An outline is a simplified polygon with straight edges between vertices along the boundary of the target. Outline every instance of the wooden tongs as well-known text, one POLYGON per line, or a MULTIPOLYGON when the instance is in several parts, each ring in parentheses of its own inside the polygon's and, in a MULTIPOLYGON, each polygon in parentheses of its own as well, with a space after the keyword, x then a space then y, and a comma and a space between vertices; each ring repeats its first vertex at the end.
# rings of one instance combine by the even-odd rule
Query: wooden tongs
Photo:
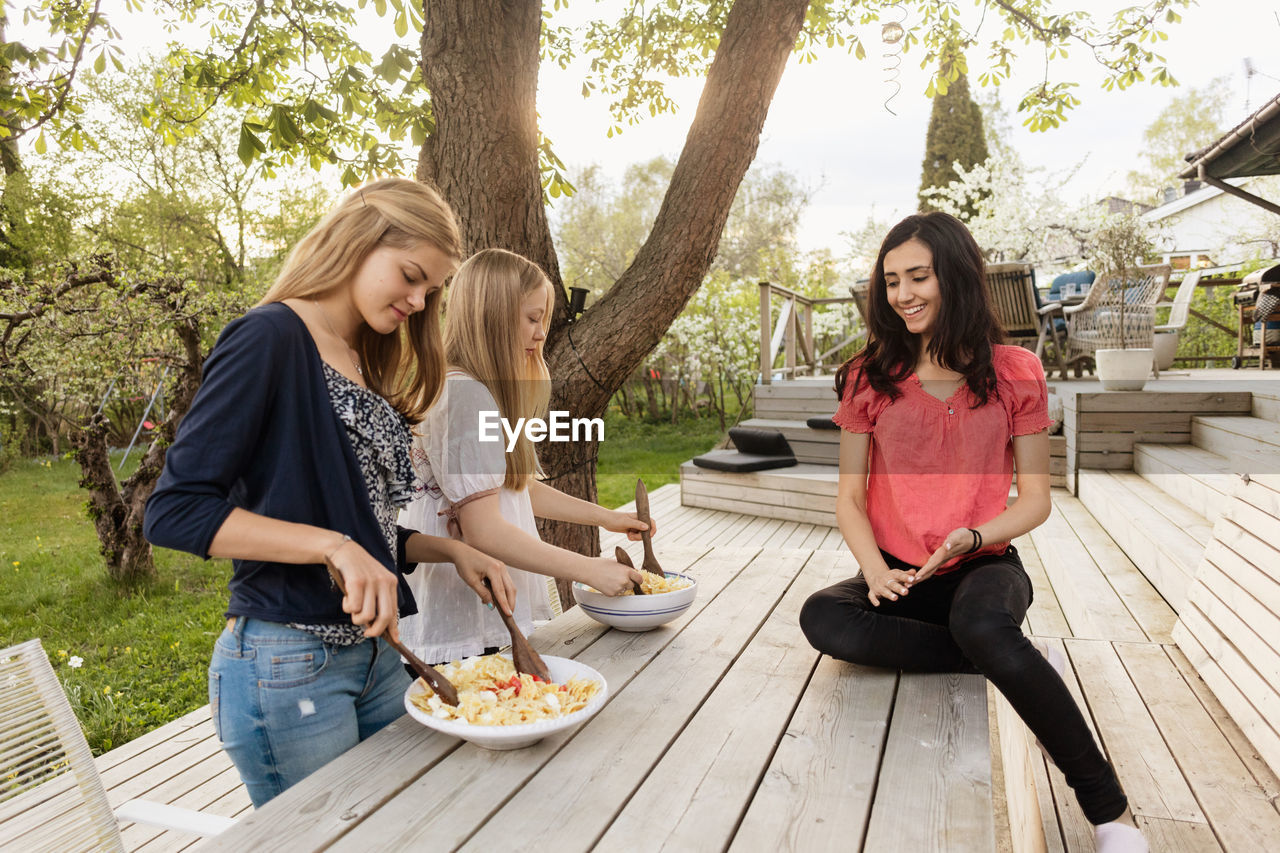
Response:
MULTIPOLYGON (((424 662, 397 640, 393 639, 388 632, 384 632, 381 637, 410 664, 412 668, 440 698, 445 703, 456 707, 459 703, 457 692, 453 685, 438 671, 424 662)), ((340 591, 345 595, 347 590, 341 573, 331 559, 326 556, 325 563, 330 576, 340 591)))
POLYGON ((647 491, 642 479, 637 478, 635 505, 638 520, 646 524, 647 529, 641 532, 644 554, 643 561, 641 566, 642 570, 655 574, 660 578, 664 578, 665 574, 658 561, 654 552, 651 539, 651 519, 647 491))
MULTIPOLYGON (((520 630, 513 616, 505 612, 495 601, 495 607, 511 635, 513 663, 517 672, 533 675, 547 682, 553 681, 548 667, 538 653, 532 648, 527 639, 520 630)), ((488 578, 484 578, 483 583, 492 595, 493 591, 488 578)))

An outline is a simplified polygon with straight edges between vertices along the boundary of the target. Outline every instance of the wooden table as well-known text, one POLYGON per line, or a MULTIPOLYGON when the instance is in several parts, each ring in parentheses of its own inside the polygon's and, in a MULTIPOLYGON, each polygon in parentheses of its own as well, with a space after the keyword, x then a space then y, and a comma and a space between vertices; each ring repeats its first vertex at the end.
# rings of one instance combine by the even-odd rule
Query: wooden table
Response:
POLYGON ((995 841, 985 680, 975 675, 903 675, 836 662, 813 651, 798 628, 798 611, 811 592, 856 573, 851 556, 844 552, 671 547, 658 552, 664 567, 698 577, 699 597, 679 621, 639 635, 606 629, 574 607, 532 635, 539 652, 580 659, 605 675, 612 695, 605 708, 588 723, 522 750, 494 753, 440 734, 404 717, 269 803, 202 849, 243 850, 650 850, 994 850, 995 841))

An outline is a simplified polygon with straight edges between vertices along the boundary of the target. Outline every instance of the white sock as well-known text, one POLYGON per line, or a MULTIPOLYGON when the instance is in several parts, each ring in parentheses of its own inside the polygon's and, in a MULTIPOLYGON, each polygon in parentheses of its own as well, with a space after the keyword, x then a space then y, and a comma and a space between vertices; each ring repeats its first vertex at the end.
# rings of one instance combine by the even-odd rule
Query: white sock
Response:
POLYGON ((1127 824, 1118 822, 1110 822, 1095 826, 1095 847, 1096 853, 1148 853, 1149 848, 1140 830, 1127 824))

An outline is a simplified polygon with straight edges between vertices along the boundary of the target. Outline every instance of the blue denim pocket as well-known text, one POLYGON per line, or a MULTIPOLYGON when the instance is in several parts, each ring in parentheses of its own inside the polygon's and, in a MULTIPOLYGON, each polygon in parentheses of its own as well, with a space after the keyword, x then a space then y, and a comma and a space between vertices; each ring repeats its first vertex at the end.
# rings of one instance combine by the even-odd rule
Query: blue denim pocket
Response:
POLYGON ((317 639, 314 643, 299 648, 297 644, 289 644, 276 649, 262 648, 264 658, 260 666, 260 688, 286 688, 304 685, 316 680, 329 663, 330 653, 326 645, 317 639))

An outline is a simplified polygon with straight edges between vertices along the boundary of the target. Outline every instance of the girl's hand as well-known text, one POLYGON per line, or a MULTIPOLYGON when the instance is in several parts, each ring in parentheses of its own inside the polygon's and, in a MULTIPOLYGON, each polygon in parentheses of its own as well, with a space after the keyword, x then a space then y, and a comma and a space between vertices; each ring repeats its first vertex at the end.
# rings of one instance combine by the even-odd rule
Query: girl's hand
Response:
POLYGON ((895 602, 899 597, 907 595, 912 585, 919 579, 917 571, 907 571, 892 569, 882 563, 877 567, 863 570, 863 575, 868 585, 869 599, 874 606, 878 607, 882 598, 895 602))
POLYGON ((610 512, 607 522, 603 525, 605 529, 613 532, 626 533, 630 541, 638 541, 642 539, 641 532, 647 529, 651 536, 656 535, 657 529, 656 520, 650 517, 650 523, 646 526, 644 522, 640 521, 635 513, 626 513, 615 510, 610 512))
POLYGON ((487 555, 474 548, 459 542, 457 552, 454 556, 454 566, 459 576, 479 597, 484 604, 498 606, 505 614, 512 615, 516 597, 515 586, 503 562, 487 555), (492 595, 484 584, 486 578, 492 588, 492 595))
POLYGON ((935 571, 946 563, 968 552, 973 545, 975 540, 973 535, 968 528, 957 528, 949 533, 944 541, 919 570, 916 574, 916 582, 922 581, 932 575, 935 571))
POLYGON ((633 583, 639 583, 643 580, 643 576, 639 570, 625 566, 612 559, 604 557, 599 557, 592 560, 592 569, 590 578, 586 582, 601 593, 611 596, 617 596, 631 588, 633 583))
POLYGON ((365 627, 365 637, 377 637, 384 633, 398 641, 398 577, 389 571, 355 540, 347 540, 328 553, 328 559, 341 575, 345 591, 342 604, 343 611, 350 614, 353 624, 365 627))

